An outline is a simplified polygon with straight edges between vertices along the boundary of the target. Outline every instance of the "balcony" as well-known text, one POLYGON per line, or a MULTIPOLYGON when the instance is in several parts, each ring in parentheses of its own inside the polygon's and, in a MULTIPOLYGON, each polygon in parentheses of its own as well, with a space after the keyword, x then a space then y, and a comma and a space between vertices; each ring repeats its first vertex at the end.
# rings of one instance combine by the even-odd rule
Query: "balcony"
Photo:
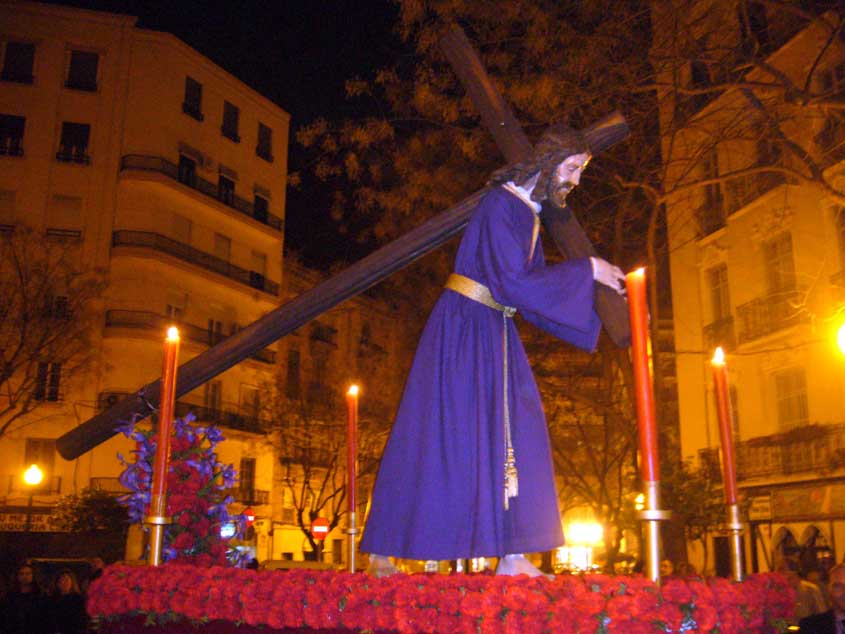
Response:
MULTIPOLYGON (((144 311, 114 310, 106 310, 106 327, 134 328, 164 333, 169 326, 176 324, 179 329, 181 338, 205 345, 212 346, 225 340, 228 336, 207 328, 174 320, 163 315, 144 311)), ((267 364, 274 364, 276 360, 276 352, 267 348, 252 355, 252 359, 267 364)))
POLYGON ((174 413, 177 417, 181 418, 191 413, 195 416, 196 420, 201 423, 210 423, 231 429, 253 433, 263 434, 266 430, 258 416, 242 412, 236 406, 221 408, 202 406, 182 401, 176 401, 174 413))
POLYGON ((728 180, 725 184, 727 195, 727 214, 729 215, 744 207, 764 194, 785 183, 786 179, 783 174, 774 172, 749 175, 728 180))
POLYGON ((117 477, 90 477, 89 489, 93 490, 116 494, 116 495, 128 493, 131 491, 123 486, 117 477))
POLYGON ((61 476, 44 476, 41 484, 33 486, 26 484, 21 474, 13 474, 8 476, 8 487, 6 493, 8 495, 14 494, 35 495, 52 495, 61 493, 61 486, 62 480, 61 476))
POLYGON ((713 322, 704 326, 703 332, 705 345, 706 349, 710 350, 720 346, 727 350, 734 349, 736 342, 734 327, 734 319, 732 315, 713 322))
MULTIPOLYGON (((808 474, 812 474, 816 477, 845 467, 845 424, 828 425, 812 424, 787 432, 759 437, 741 441, 736 444, 737 474, 739 480, 808 474)), ((710 467, 714 475, 718 472, 719 455, 718 449, 706 449, 699 452, 702 463, 710 467)))
POLYGON ((235 501, 244 505, 249 506, 265 505, 269 503, 270 492, 266 490, 262 490, 246 488, 236 488, 230 489, 226 492, 233 497, 235 501))
POLYGON ((194 174, 180 178, 179 166, 161 157, 140 155, 126 155, 121 158, 121 170, 139 170, 159 173, 231 208, 246 216, 279 232, 283 230, 284 224, 282 219, 263 210, 257 210, 252 202, 235 195, 224 201, 220 199, 218 184, 207 180, 194 174))
POLYGON ((262 276, 232 264, 222 259, 194 248, 186 244, 156 233, 148 232, 121 230, 113 233, 112 247, 137 247, 150 249, 161 252, 227 277, 244 285, 277 297, 279 292, 279 284, 268 280, 262 276))
POLYGON ((801 299, 801 293, 797 290, 784 290, 764 297, 758 298, 737 307, 737 319, 739 323, 739 344, 749 342, 761 338, 805 321, 807 317, 798 309, 801 299))

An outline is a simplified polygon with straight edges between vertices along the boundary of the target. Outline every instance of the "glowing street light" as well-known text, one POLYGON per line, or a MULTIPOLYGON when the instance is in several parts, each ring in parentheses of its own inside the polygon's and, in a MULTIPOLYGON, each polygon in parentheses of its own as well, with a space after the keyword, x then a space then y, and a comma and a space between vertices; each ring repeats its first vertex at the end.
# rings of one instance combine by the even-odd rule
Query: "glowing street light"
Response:
POLYGON ((845 355, 845 322, 839 328, 837 332, 837 343, 840 350, 845 355))
POLYGON ((29 487, 29 493, 25 527, 25 531, 29 533, 31 526, 31 514, 33 503, 33 497, 35 489, 43 481, 43 471, 39 468, 37 464, 32 464, 23 472, 23 479, 25 483, 29 487))
POLYGON ((43 471, 35 464, 31 464, 25 471, 23 475, 24 482, 28 485, 34 487, 42 483, 43 477, 43 471))

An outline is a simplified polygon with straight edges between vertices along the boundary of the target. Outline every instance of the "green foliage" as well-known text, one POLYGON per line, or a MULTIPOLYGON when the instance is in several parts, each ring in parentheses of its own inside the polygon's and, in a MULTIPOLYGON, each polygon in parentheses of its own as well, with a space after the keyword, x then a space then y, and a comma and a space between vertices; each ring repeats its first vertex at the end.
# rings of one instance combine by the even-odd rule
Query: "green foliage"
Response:
POLYGON ((721 480, 704 468, 694 468, 689 460, 673 464, 671 462, 661 465, 661 493, 664 507, 671 509, 674 521, 683 526, 686 537, 691 541, 700 541, 705 545, 707 536, 715 529, 724 523, 726 518, 726 509, 721 488, 721 480))
POLYGON ((62 497, 59 501, 54 512, 57 526, 63 530, 81 533, 92 532, 125 533, 128 527, 128 518, 126 509, 118 503, 117 498, 114 494, 95 489, 85 488, 78 494, 72 494, 62 497))

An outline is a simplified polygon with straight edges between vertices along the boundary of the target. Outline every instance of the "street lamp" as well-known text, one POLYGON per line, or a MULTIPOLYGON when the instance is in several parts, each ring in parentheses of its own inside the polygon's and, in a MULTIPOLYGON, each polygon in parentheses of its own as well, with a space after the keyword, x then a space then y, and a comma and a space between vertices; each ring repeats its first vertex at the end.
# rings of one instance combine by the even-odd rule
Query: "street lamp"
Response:
POLYGON ((32 464, 24 471, 23 476, 24 483, 29 486, 29 493, 27 510, 25 528, 25 532, 29 532, 31 527, 31 514, 33 503, 33 497, 35 489, 43 481, 43 472, 36 464, 32 464))
POLYGON ((837 332, 837 340, 838 346, 841 352, 845 355, 845 322, 839 328, 837 332))

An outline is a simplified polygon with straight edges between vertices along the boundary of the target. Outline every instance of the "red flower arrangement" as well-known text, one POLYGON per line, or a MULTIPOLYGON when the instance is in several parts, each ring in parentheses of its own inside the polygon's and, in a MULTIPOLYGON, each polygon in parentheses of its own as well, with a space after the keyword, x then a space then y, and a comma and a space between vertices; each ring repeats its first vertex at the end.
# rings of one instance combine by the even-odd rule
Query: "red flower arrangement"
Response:
POLYGON ((361 574, 320 571, 258 571, 219 567, 200 568, 173 563, 160 567, 112 566, 91 586, 87 610, 107 627, 108 621, 142 619, 146 624, 230 622, 234 631, 240 625, 255 627, 397 632, 401 634, 539 634, 547 632, 558 634, 650 634, 679 632, 725 634, 782 632, 793 607, 793 592, 782 576, 772 573, 752 575, 742 584, 719 578, 700 580, 674 579, 659 587, 639 577, 561 576, 554 579, 479 575, 400 575, 379 579, 361 574))

